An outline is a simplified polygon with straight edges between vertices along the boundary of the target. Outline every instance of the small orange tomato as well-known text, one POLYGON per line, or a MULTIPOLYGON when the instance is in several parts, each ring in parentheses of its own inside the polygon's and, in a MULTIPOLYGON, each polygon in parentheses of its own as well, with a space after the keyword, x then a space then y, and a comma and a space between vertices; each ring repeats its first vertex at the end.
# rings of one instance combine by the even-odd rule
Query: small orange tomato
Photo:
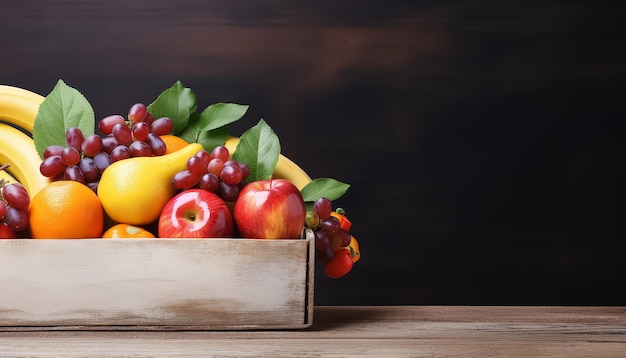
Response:
POLYGON ((353 265, 353 259, 350 250, 346 249, 342 249, 335 252, 333 257, 327 264, 326 262, 325 271, 328 277, 333 278, 337 278, 341 277, 345 275, 352 269, 353 265))
POLYGON ((149 231, 145 229, 140 227, 127 224, 116 224, 104 232, 101 238, 127 238, 131 239, 136 238, 155 238, 155 235, 149 231))
POLYGON ((353 263, 355 263, 360 260, 361 255, 358 241, 356 239, 354 236, 351 236, 351 240, 350 243, 347 248, 348 248, 350 252, 352 257, 353 263))
POLYGON ((340 225, 340 228, 345 229, 343 230, 349 231, 352 225, 352 224, 345 214, 344 214, 342 209, 338 209, 339 211, 340 212, 336 211, 331 212, 331 216, 332 216, 336 217, 339 221, 340 225))

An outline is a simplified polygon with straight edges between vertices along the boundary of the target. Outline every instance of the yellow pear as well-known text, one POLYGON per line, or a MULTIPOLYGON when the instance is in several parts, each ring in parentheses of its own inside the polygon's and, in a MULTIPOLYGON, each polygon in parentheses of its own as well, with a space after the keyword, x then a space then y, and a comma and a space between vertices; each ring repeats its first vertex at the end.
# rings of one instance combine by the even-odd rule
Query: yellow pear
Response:
POLYGON ((204 148, 198 143, 191 143, 181 149, 166 155, 151 157, 135 157, 122 160, 113 163, 103 171, 98 187, 98 196, 107 215, 115 222, 136 225, 143 225, 151 223, 158 219, 162 209, 165 205, 174 195, 176 191, 171 182, 173 176, 178 172, 186 169, 186 160, 204 148))

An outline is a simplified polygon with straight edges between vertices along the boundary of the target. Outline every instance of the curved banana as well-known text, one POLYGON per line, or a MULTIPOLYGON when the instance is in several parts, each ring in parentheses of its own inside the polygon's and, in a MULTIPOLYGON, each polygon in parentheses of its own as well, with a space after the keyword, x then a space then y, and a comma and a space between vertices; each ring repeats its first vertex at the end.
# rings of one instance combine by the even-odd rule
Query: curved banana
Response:
POLYGON ((40 105, 43 101, 44 97, 36 93, 17 87, 5 85, 0 85, 0 121, 5 121, 32 133, 35 119, 40 105))
POLYGON ((50 182, 50 179, 42 175, 39 168, 42 161, 39 157, 32 139, 26 134, 20 130, 7 124, 0 122, 0 163, 11 163, 11 172, 15 177, 27 190, 31 198, 44 186, 50 182))
MULTIPOLYGON (((6 169, 4 170, 0 170, 0 181, 4 180, 6 184, 7 183, 18 183, 18 179, 17 181, 6 169)), ((6 163, 0 163, 0 167, 1 167, 6 163)))
MULTIPOLYGON (((273 178, 280 178, 289 180, 300 190, 310 182, 312 181, 309 175, 295 163, 280 153, 279 159, 274 170, 273 178)), ((238 137, 229 136, 226 140, 225 145, 232 154, 235 151, 239 141, 238 137)))

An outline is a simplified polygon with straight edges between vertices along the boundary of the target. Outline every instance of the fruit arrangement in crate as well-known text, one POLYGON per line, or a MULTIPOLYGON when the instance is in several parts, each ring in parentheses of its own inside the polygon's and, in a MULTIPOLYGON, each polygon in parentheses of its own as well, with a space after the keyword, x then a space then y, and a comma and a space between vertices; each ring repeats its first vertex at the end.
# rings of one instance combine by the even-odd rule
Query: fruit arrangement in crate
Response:
POLYGON ((314 240, 316 261, 324 263, 328 277, 338 278, 348 273, 361 256, 358 242, 351 233, 351 223, 343 208, 333 208, 333 202, 345 193, 349 185, 331 178, 312 179, 294 163, 282 154, 278 137, 263 119, 236 138, 230 134, 228 125, 242 118, 249 106, 230 103, 215 103, 198 113, 195 93, 179 81, 164 91, 151 104, 135 103, 125 115, 111 114, 96 121, 92 107, 80 92, 60 80, 46 97, 12 86, 0 86, 0 187, 0 238, 65 239, 106 238, 222 238, 288 239, 305 238, 307 231, 314 240))

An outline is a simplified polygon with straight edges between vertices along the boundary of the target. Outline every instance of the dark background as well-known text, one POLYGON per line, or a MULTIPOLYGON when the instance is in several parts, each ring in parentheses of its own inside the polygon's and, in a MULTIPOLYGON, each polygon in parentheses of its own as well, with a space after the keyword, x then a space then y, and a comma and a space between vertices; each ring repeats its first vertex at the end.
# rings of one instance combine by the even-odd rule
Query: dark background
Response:
POLYGON ((595 2, 543 1, 538 5, 523 1, 253 1, 65 1, 5 1, 0 4, 0 83, 19 86, 47 96, 59 78, 84 93, 99 117, 126 112, 135 101, 149 103, 178 80, 196 92, 199 110, 217 101, 250 104, 249 113, 232 128, 236 136, 263 117, 279 136, 284 153, 314 177, 331 177, 353 185, 335 205, 346 208, 362 248, 362 259, 348 276, 333 281, 317 271, 315 292, 317 305, 372 304, 495 304, 626 305, 623 287, 626 267, 623 227, 623 162, 621 141, 626 77, 626 46, 623 14, 595 2))

